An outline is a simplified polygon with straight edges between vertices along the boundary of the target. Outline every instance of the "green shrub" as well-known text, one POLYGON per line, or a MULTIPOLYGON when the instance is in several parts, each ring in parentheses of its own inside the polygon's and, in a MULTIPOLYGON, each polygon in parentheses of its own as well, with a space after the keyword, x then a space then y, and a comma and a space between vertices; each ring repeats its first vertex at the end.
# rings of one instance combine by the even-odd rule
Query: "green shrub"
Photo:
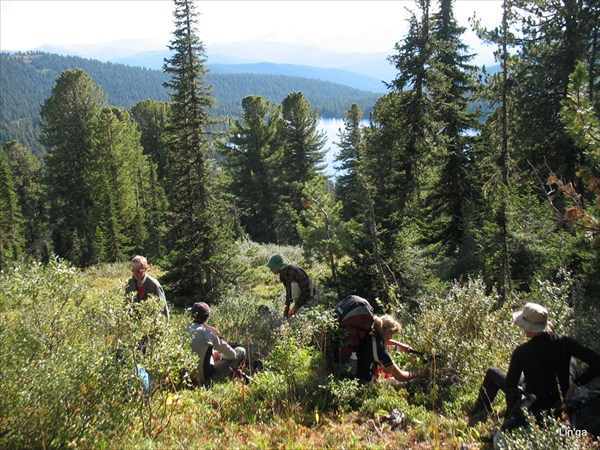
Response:
POLYGON ((0 447, 17 448, 29 447, 63 448, 74 443, 83 443, 91 447, 105 446, 126 429, 132 427, 153 438, 168 425, 169 414, 165 407, 165 396, 157 390, 178 384, 179 368, 189 363, 189 349, 180 329, 166 326, 159 301, 154 299, 128 309, 124 302, 123 291, 87 289, 81 272, 60 260, 52 260, 46 265, 35 264, 25 265, 3 272, 0 278, 0 304, 1 318, 0 337, 3 343, 0 352, 0 375, 3 381, 0 387, 0 447), (135 372, 136 364, 141 364, 149 371, 154 388, 144 395, 140 380, 135 372), (138 350, 141 342, 147 347, 145 352, 138 350))
POLYGON ((251 241, 239 241, 237 244, 236 260, 241 266, 246 268, 249 272, 251 285, 257 282, 262 281, 267 282, 272 279, 275 281, 276 277, 266 266, 269 259, 273 254, 280 254, 283 258, 285 262, 303 267, 305 262, 301 247, 295 246, 284 246, 272 244, 258 244, 251 241))
POLYGON ((556 281, 544 280, 537 280, 532 286, 530 292, 521 294, 521 299, 519 303, 515 304, 515 310, 521 309, 526 302, 534 302, 542 305, 548 309, 548 319, 554 327, 554 331, 561 334, 571 335, 573 331, 574 319, 574 309, 570 306, 574 282, 569 273, 564 270, 560 270, 557 277, 556 281))
POLYGON ((433 353, 436 357, 429 367, 428 382, 437 387, 428 391, 430 395, 422 397, 427 402, 439 400, 451 400, 450 395, 454 386, 459 385, 472 392, 477 389, 488 366, 506 367, 512 350, 519 341, 519 333, 512 325, 511 307, 507 306, 496 310, 497 298, 495 294, 487 295, 482 280, 472 280, 465 284, 455 282, 445 296, 436 296, 421 305, 421 311, 413 323, 406 326, 406 335, 404 339, 416 349, 433 353))
POLYGON ((330 407, 334 409, 347 412, 360 406, 364 399, 364 387, 366 386, 357 379, 339 379, 330 375, 327 385, 322 387, 328 390, 331 400, 330 407))
MULTIPOLYGON (((558 331, 584 338, 592 347, 600 328, 594 304, 576 289, 576 282, 562 271, 554 281, 534 282, 529 292, 517 295, 499 309, 495 294, 488 294, 481 280, 453 284, 448 291, 420 301, 417 308, 398 309, 406 330, 399 338, 418 350, 433 351, 437 356, 426 380, 408 382, 400 391, 378 384, 335 378, 325 360, 335 336, 335 322, 330 305, 302 311, 288 321, 281 317, 283 288, 264 265, 271 253, 279 253, 292 262, 300 261, 301 249, 242 243, 239 258, 245 259, 251 274, 214 305, 211 321, 230 342, 239 342, 250 350, 251 358, 262 354, 264 366, 247 386, 238 380, 190 390, 181 378, 182 369, 192 369, 199 363, 189 349, 190 336, 183 332, 190 319, 182 310, 174 309, 169 324, 161 313, 162 306, 156 297, 140 304, 127 305, 123 293, 127 271, 119 264, 92 267, 82 272, 59 260, 15 267, 0 274, 0 432, 0 448, 110 448, 237 447, 249 442, 263 447, 294 446, 297 434, 316 436, 323 427, 335 432, 318 442, 355 448, 369 441, 373 426, 384 433, 389 432, 381 418, 396 408, 406 414, 409 431, 395 431, 394 445, 410 447, 417 440, 439 447, 462 440, 477 441, 487 430, 465 427, 463 407, 474 398, 487 366, 506 367, 513 348, 526 340, 521 330, 513 325, 511 313, 532 300, 547 306, 558 331), (149 372, 153 384, 146 393, 135 371, 137 363, 149 372)), ((574 442, 555 436, 562 424, 547 424, 550 435, 537 428, 507 437, 507 448, 526 448, 540 441, 545 449, 574 442)), ((394 359, 403 368, 412 369, 422 366, 419 357, 394 351, 394 359)), ((386 448, 389 443, 372 442, 373 448, 386 448)), ((443 285, 438 283, 434 289, 441 293, 443 285)), ((491 418, 485 426, 496 427, 491 418)), ((586 442, 577 438, 583 449, 586 442)))
POLYGON ((84 289, 78 271, 59 260, 53 260, 46 266, 35 264, 18 267, 3 273, 0 279, 0 303, 4 319, 1 327, 2 351, 1 422, 5 432, 2 439, 7 446, 60 447, 75 439, 95 439, 95 436, 111 435, 129 422, 127 415, 117 417, 116 410, 124 407, 123 392, 115 393, 114 386, 127 386, 128 375, 122 368, 115 366, 109 351, 96 340, 92 323, 95 319, 86 313, 84 301, 84 289))
POLYGON ((252 293, 235 290, 231 290, 225 297, 220 300, 218 305, 212 306, 212 315, 209 322, 218 329, 228 342, 241 344, 249 350, 250 362, 259 355, 266 355, 275 344, 279 328, 283 320, 279 313, 266 305, 266 310, 262 312, 259 308, 261 304, 252 293))
POLYGON ((398 390, 390 386, 383 383, 369 383, 364 385, 361 393, 362 397, 362 403, 359 408, 362 413, 368 416, 373 416, 376 414, 385 414, 390 412, 394 409, 398 409, 403 412, 407 412, 408 404, 407 400, 408 396, 407 390, 403 389, 398 390))

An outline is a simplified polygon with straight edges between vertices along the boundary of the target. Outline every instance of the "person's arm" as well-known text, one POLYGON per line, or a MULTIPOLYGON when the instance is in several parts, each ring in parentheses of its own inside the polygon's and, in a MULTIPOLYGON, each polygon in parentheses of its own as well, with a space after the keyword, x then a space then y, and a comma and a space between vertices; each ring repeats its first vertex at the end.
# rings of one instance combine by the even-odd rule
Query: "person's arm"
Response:
POLYGON ((221 358, 225 360, 231 360, 236 358, 238 353, 237 353, 236 349, 232 348, 222 337, 218 335, 213 333, 211 340, 214 350, 217 351, 221 358))
POLYGON ((163 313, 166 317, 167 318, 167 322, 170 321, 170 314, 167 301, 166 300, 166 296, 162 287, 159 283, 157 286, 158 295, 163 304, 163 313))
POLYGON ((408 344, 402 343, 391 338, 388 342, 389 344, 394 346, 402 351, 406 353, 410 353, 412 351, 412 347, 408 344))
POLYGON ((285 269, 285 272, 283 271, 279 273, 279 277, 280 281, 283 285, 285 290, 285 304, 283 314, 285 318, 290 317, 291 294, 291 288, 290 283, 286 276, 287 269, 285 269))
POLYGON ((412 379, 424 376, 425 372, 424 370, 414 371, 406 371, 399 368, 397 364, 393 361, 391 356, 385 347, 381 342, 377 342, 375 351, 377 352, 377 357, 376 361, 378 362, 379 366, 385 373, 390 374, 398 381, 402 382, 412 380, 412 379))
POLYGON ((593 350, 581 344, 573 339, 569 338, 570 343, 571 355, 584 362, 589 366, 572 381, 579 386, 584 385, 600 375, 600 354, 593 350))
POLYGON ((505 394, 507 407, 506 410, 506 416, 508 416, 519 400, 520 395, 519 386, 519 382, 523 368, 521 360, 518 353, 518 349, 516 349, 511 356, 509 367, 506 377, 506 389, 505 394))
POLYGON ((422 378, 425 374, 425 370, 422 369, 417 371, 406 371, 399 368, 394 361, 391 366, 383 367, 382 370, 386 373, 391 374, 395 379, 402 382, 411 380, 417 378, 422 378))

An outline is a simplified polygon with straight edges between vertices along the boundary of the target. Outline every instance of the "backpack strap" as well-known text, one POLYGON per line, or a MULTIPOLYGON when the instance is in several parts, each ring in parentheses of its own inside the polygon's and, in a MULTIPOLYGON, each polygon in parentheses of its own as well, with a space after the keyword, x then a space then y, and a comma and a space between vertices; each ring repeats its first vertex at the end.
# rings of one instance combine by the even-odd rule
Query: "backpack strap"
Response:
POLYGON ((378 358, 377 346, 376 337, 374 336, 372 336, 372 340, 371 338, 372 344, 373 360, 378 364, 380 364, 381 363, 379 357, 378 358))

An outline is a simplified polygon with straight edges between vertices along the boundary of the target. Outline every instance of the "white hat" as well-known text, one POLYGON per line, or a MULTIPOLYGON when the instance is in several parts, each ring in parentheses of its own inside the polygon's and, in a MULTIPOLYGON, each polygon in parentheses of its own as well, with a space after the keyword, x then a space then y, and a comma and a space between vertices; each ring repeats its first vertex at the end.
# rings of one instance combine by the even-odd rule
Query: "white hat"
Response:
POLYGON ((513 315, 514 323, 522 328, 526 331, 537 333, 538 332, 552 332, 552 326, 548 321, 548 313, 545 307, 535 303, 527 303, 522 311, 514 312, 513 315))

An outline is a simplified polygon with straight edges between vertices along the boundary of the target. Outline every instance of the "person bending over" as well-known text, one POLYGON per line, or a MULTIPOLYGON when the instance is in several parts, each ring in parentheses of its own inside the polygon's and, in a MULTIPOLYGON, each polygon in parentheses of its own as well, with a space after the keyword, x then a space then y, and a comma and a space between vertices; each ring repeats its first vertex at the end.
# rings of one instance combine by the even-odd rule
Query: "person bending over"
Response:
POLYGON ((285 286, 286 296, 284 312, 284 317, 291 317, 302 307, 309 307, 314 306, 317 302, 313 284, 305 271, 298 267, 284 263, 283 258, 279 255, 273 255, 267 263, 267 267, 275 274, 279 275, 279 280, 285 286))
POLYGON ((410 346, 399 342, 392 338, 401 331, 401 326, 392 316, 388 315, 382 316, 374 316, 373 331, 368 335, 363 340, 358 349, 357 356, 357 377, 364 381, 371 381, 378 378, 376 376, 380 370, 384 373, 389 383, 396 387, 402 382, 425 376, 425 370, 413 371, 406 371, 399 368, 392 358, 387 348, 389 346, 394 346, 405 352, 409 353, 412 350, 410 346))

